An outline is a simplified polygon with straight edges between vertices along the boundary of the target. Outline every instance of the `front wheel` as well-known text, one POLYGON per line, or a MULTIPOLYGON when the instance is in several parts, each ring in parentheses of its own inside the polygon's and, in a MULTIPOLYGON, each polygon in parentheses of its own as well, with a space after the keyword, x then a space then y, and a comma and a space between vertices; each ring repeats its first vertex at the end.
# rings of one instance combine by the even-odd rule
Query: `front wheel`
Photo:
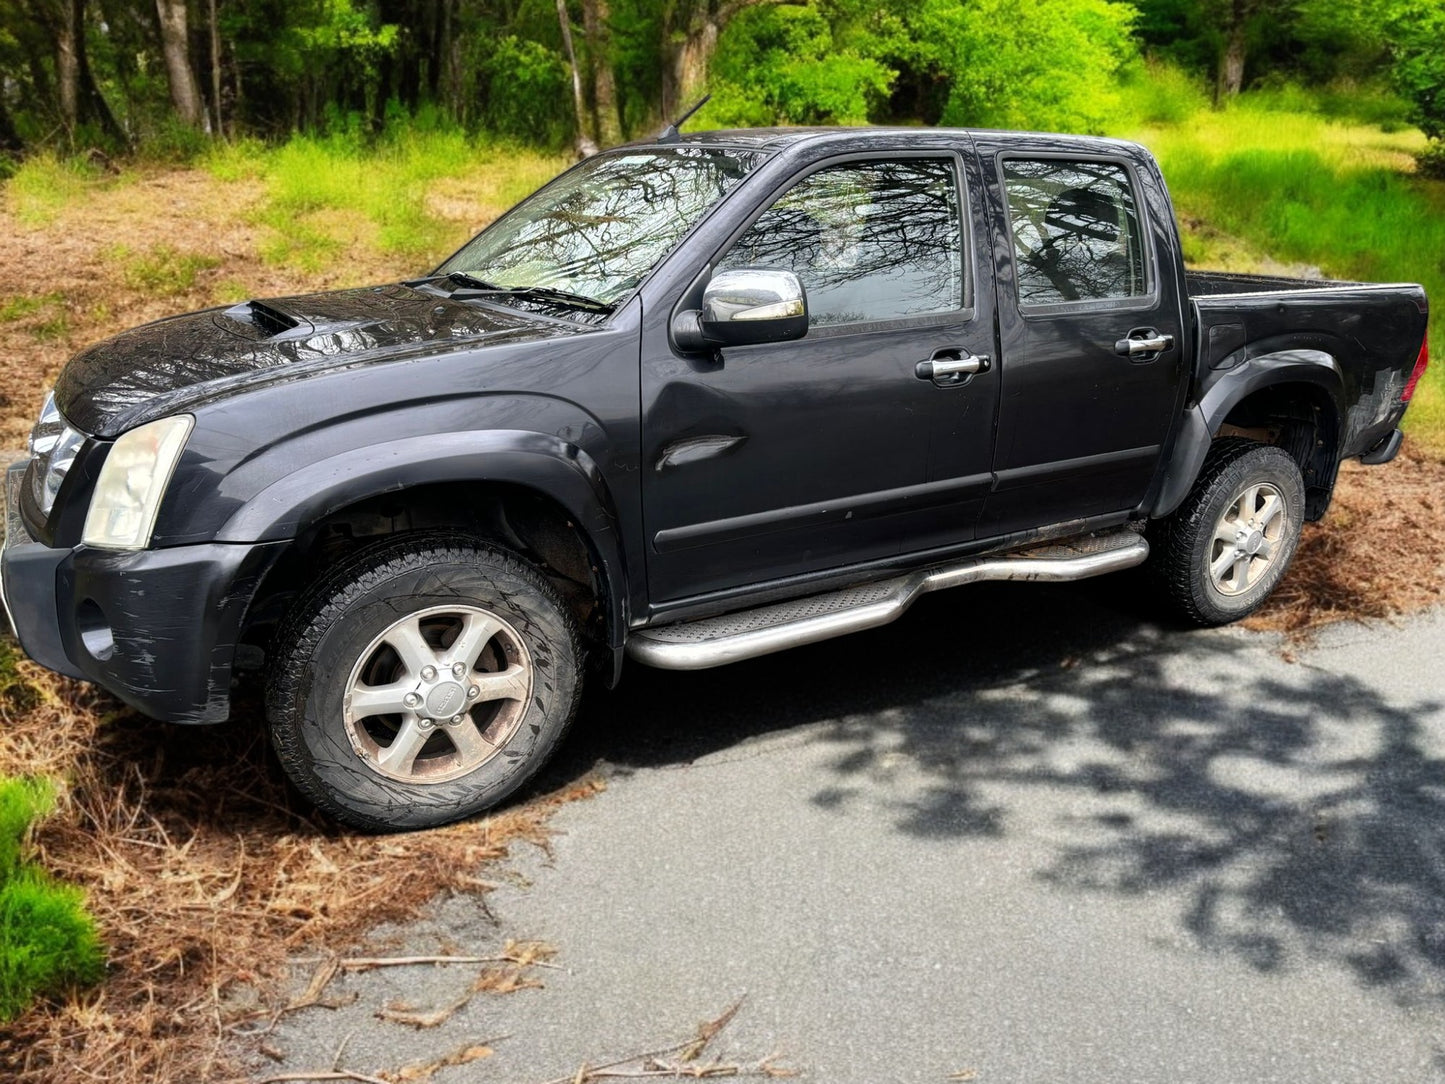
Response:
POLYGON ((1178 614, 1196 625, 1213 626, 1240 620, 1260 607, 1284 574, 1297 547, 1303 523, 1305 503, 1303 481, 1296 461, 1280 448, 1241 438, 1225 438, 1214 443, 1194 487, 1180 508, 1151 527, 1151 564, 1155 577, 1178 614))
POLYGON ((337 819, 368 831, 432 827, 471 815, 503 801, 533 776, 554 750, 574 716, 581 685, 581 651, 575 622, 550 585, 534 568, 508 553, 466 539, 430 537, 400 538, 354 556, 302 597, 281 633, 266 698, 273 745, 289 777, 306 796, 337 819))

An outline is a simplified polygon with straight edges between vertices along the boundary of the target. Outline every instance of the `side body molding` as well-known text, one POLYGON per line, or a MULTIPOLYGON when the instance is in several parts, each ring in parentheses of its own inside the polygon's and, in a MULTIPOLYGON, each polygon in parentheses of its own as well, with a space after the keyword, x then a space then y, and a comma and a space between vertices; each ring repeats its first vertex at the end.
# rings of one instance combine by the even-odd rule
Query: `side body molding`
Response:
POLYGON ((260 542, 290 539, 316 521, 359 501, 421 485, 451 482, 497 482, 523 486, 553 499, 569 513, 591 546, 605 598, 610 646, 621 647, 626 626, 626 576, 615 504, 596 462, 581 448, 555 436, 520 430, 486 430, 433 434, 378 443, 336 454, 301 466, 267 486, 235 510, 216 537, 216 542, 260 542))
POLYGON ((1163 482, 1155 500, 1146 510, 1151 518, 1163 517, 1180 506, 1198 476, 1213 440, 1233 409, 1250 395, 1268 387, 1285 384, 1311 384, 1324 390, 1336 408, 1336 424, 1341 416, 1340 407, 1343 397, 1343 380, 1338 361, 1330 354, 1320 350, 1298 349, 1261 354, 1227 370, 1208 373, 1212 380, 1196 404, 1187 409, 1170 457, 1163 469, 1163 482))

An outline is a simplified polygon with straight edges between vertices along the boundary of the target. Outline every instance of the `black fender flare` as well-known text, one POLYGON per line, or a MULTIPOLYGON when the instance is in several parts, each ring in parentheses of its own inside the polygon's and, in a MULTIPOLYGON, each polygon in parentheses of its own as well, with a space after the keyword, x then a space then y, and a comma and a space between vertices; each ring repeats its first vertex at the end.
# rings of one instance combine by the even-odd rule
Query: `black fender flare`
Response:
POLYGON ((419 486, 452 481, 508 483, 530 489, 558 503, 573 520, 597 563, 600 590, 606 610, 609 647, 621 648, 627 626, 626 575, 616 508, 598 464, 580 447, 555 436, 520 430, 486 430, 415 436, 354 448, 298 467, 262 489, 235 510, 215 538, 216 542, 264 542, 293 539, 309 526, 359 501, 419 486))
POLYGON ((1261 354, 1220 375, 1198 402, 1187 408, 1180 429, 1161 474, 1162 480, 1155 497, 1145 510, 1151 518, 1163 517, 1178 508, 1192 488, 1214 439, 1234 408, 1250 396, 1268 387, 1286 384, 1308 384, 1321 388, 1335 406, 1337 424, 1345 416, 1341 406, 1344 395, 1343 376, 1336 358, 1327 352, 1309 349, 1297 349, 1261 354))

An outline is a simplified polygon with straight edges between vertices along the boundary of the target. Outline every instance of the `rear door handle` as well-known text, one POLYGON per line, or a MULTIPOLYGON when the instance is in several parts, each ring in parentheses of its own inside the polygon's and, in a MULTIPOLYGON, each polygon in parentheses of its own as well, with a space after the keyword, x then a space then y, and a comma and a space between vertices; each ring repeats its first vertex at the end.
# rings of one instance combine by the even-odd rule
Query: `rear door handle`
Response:
POLYGON ((919 379, 930 380, 941 387, 956 386, 966 381, 968 377, 989 370, 991 360, 986 356, 964 355, 962 351, 955 349, 944 349, 935 352, 929 359, 918 362, 915 368, 915 374, 919 379))
POLYGON ((1157 355, 1174 347, 1176 339, 1170 334, 1161 334, 1153 328, 1132 329, 1126 338, 1116 341, 1115 352, 1121 356, 1139 360, 1150 360, 1157 355))

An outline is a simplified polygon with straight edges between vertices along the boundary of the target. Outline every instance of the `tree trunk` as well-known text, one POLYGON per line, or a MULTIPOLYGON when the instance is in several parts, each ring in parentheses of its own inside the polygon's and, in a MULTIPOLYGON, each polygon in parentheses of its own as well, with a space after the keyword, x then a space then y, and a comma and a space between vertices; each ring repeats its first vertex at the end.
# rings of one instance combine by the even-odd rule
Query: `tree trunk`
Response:
POLYGON ((177 115, 184 124, 193 128, 210 127, 204 110, 197 81, 190 64, 186 0, 156 0, 163 55, 172 99, 177 115))
POLYGON ((85 7, 87 0, 71 0, 70 5, 75 33, 75 54, 80 100, 79 104, 81 119, 97 122, 104 132, 118 143, 125 144, 129 142, 95 81, 89 64, 85 33, 85 7))
POLYGON ((79 109, 80 98, 79 87, 79 53, 82 25, 77 16, 77 5, 66 0, 60 4, 60 19, 55 28, 56 52, 56 74, 61 118, 68 134, 72 136, 80 120, 79 109))
POLYGON ((1224 28, 1224 42, 1220 53, 1215 96, 1215 106, 1222 106, 1226 100, 1239 94, 1243 86, 1246 56, 1246 24, 1248 14, 1244 0, 1233 0, 1228 9, 1226 24, 1224 28))
POLYGON ((612 50, 610 37, 608 0, 583 0, 584 26, 590 63, 595 119, 594 135, 598 144, 603 147, 615 146, 622 142, 621 124, 618 112, 615 80, 611 63, 612 50))
POLYGON ((663 48, 662 81, 662 105, 665 118, 671 120, 702 96, 710 63, 721 32, 732 18, 743 9, 764 2, 784 2, 784 0, 675 0, 664 11, 662 22, 663 48))
POLYGON ((2 98, 0 98, 0 151, 20 152, 23 148, 22 142, 2 98))
POLYGON ((598 148, 589 135, 581 81, 571 34, 570 21, 566 6, 566 0, 556 0, 556 4, 564 50, 570 70, 572 84, 577 135, 576 140, 576 149, 581 156, 585 157, 595 154, 598 148))
POLYGON ((443 59, 442 96, 448 114, 455 123, 464 124, 462 33, 460 23, 460 13, 455 0, 442 0, 442 13, 440 51, 443 59))
POLYGON ((222 107, 222 69, 221 46, 217 12, 217 0, 209 0, 209 23, 212 101, 215 123, 215 131, 218 136, 226 137, 222 107))

